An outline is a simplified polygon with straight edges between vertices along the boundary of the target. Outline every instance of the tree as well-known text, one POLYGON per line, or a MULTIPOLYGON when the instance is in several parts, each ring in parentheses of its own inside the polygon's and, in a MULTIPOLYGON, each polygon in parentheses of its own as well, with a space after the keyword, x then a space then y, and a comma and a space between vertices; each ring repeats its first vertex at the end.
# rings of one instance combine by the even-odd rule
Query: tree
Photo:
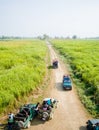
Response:
POLYGON ((73 34, 72 39, 77 39, 77 37, 78 36, 74 35, 73 34))
POLYGON ((44 34, 43 37, 43 39, 48 39, 50 37, 48 35, 44 34))

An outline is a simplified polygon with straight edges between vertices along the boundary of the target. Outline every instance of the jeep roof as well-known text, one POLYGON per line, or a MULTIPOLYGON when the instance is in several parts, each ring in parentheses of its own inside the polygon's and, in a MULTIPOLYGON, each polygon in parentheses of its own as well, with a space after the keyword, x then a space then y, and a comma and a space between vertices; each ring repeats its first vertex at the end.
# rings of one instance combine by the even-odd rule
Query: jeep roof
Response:
POLYGON ((92 119, 87 121, 89 122, 93 125, 97 124, 98 122, 99 124, 99 119, 92 119))

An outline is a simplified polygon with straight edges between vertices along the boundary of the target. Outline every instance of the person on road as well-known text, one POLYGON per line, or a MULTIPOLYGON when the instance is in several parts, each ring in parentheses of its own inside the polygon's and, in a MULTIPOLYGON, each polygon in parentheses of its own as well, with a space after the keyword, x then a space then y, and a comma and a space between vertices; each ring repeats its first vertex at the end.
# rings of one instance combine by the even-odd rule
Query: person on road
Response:
POLYGON ((47 101, 43 101, 43 102, 42 106, 44 111, 46 111, 48 107, 47 101))
POLYGON ((11 111, 10 114, 8 116, 8 130, 12 130, 12 126, 14 122, 14 115, 11 111))
POLYGON ((40 104, 39 101, 36 105, 34 111, 35 109, 36 113, 37 115, 40 107, 40 104))
POLYGON ((49 107, 50 105, 53 109, 53 106, 56 101, 55 99, 51 98, 46 98, 43 100, 47 102, 45 103, 47 103, 49 107))

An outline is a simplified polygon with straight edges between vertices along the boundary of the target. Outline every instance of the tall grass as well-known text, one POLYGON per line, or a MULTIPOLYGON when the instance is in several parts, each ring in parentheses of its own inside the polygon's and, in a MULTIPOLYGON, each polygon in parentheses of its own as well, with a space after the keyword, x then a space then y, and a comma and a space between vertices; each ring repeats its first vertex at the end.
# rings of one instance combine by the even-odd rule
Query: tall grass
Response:
POLYGON ((77 88, 79 92, 79 96, 81 97, 83 103, 87 108, 89 112, 93 115, 97 117, 99 117, 99 73, 99 41, 91 40, 56 40, 52 41, 53 45, 57 48, 61 55, 63 55, 70 65, 76 78, 80 79, 80 82, 84 83, 86 85, 80 86, 77 88))
POLYGON ((33 40, 17 40, 19 41, 14 40, 10 41, 0 41, 0 113, 3 113, 1 112, 6 111, 6 107, 12 105, 16 106, 16 100, 21 100, 19 99, 23 98, 38 87, 43 80, 44 77, 46 73, 46 65, 45 60, 47 52, 47 48, 44 42, 45 41, 33 40))

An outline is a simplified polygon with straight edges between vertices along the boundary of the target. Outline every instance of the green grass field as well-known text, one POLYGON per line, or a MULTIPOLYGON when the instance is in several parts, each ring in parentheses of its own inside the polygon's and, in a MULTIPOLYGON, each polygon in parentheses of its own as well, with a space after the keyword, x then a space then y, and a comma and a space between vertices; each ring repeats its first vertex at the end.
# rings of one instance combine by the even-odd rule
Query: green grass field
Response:
POLYGON ((34 40, 13 40, 9 41, 0 41, 0 113, 1 113, 7 110, 7 107, 13 106, 17 106, 17 102, 15 102, 21 100, 19 99, 24 99, 24 97, 37 88, 43 80, 46 73, 46 64, 45 60, 47 52, 47 48, 45 43, 44 41, 34 40))
POLYGON ((56 49, 58 50, 62 56, 66 58, 64 59, 67 60, 68 64, 70 64, 73 73, 75 78, 78 79, 79 79, 79 85, 77 85, 78 89, 79 95, 83 103, 87 108, 90 113, 94 116, 99 117, 99 41, 97 40, 54 40, 52 41, 51 41, 56 49))

